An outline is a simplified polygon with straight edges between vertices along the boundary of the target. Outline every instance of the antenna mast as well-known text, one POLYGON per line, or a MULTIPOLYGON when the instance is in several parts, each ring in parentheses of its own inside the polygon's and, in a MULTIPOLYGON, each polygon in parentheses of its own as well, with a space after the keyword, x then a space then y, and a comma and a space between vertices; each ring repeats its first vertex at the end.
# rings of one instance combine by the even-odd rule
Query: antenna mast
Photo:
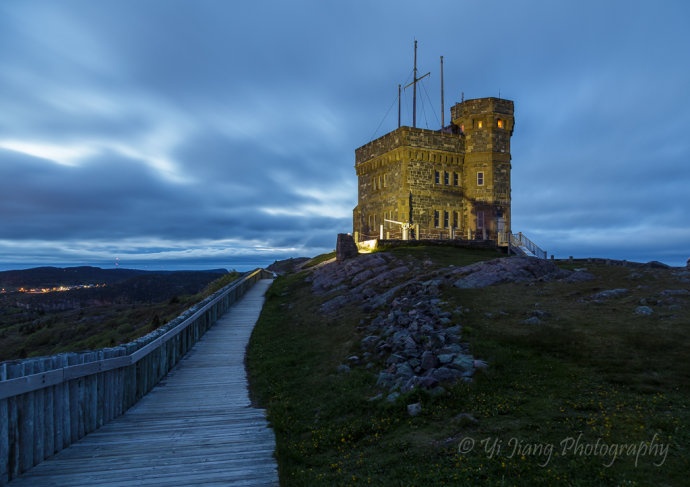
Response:
POLYGON ((443 64, 443 56, 440 56, 440 66, 441 88, 441 127, 442 131, 445 126, 444 113, 445 115, 444 102, 444 87, 443 64))
POLYGON ((413 127, 416 127, 416 96, 417 90, 416 92, 417 72, 417 41, 415 38, 414 43, 414 57, 413 80, 414 78, 413 87, 413 127))
POLYGON ((430 72, 418 78, 417 75, 417 41, 415 38, 414 45, 414 62, 413 77, 413 81, 404 87, 406 88, 412 85, 413 87, 413 127, 416 128, 416 83, 426 77, 430 75, 430 72))
POLYGON ((401 84, 398 84, 398 128, 402 127, 401 126, 401 84))

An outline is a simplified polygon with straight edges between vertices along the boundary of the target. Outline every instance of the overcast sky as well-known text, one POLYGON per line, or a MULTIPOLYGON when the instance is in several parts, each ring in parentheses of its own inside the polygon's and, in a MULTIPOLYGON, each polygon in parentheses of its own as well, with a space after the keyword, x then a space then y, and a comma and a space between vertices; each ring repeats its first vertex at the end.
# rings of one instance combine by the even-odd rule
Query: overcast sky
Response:
MULTIPOLYGON (((685 0, 535 0, 363 1, 83 0, 3 0, 0 4, 0 266, 53 264, 145 267, 179 265, 236 267, 294 256, 311 256, 334 249, 337 232, 352 232, 352 209, 358 202, 353 150, 397 127, 397 85, 411 79, 414 38, 418 39, 420 75, 430 70, 419 91, 417 126, 434 129, 440 125, 439 56, 444 55, 446 109, 464 98, 499 96, 514 100, 516 125, 512 141, 513 232, 521 231, 556 257, 606 257, 684 265, 690 254, 690 3, 685 0)), ((411 124, 411 93, 403 96, 403 123, 411 124)))

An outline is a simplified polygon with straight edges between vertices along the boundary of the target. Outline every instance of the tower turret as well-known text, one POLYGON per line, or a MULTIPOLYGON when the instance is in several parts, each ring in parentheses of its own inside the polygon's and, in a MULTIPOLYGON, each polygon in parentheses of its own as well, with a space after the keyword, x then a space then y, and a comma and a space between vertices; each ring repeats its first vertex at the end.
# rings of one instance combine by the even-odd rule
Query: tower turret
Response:
POLYGON ((485 238, 489 235, 502 234, 510 231, 510 209, 511 199, 510 174, 511 166, 510 141, 514 126, 514 101, 491 97, 467 100, 457 104, 451 108, 451 117, 454 125, 459 127, 465 138, 465 151, 463 181, 465 196, 470 203, 465 208, 465 221, 470 232, 474 231, 476 237, 485 238))

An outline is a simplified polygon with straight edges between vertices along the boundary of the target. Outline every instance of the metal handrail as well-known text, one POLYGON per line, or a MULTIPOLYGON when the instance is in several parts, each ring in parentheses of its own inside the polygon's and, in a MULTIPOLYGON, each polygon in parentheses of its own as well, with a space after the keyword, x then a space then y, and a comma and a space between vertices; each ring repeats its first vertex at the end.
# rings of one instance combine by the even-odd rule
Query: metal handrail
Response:
POLYGON ((514 247, 525 248, 536 257, 543 259, 547 259, 547 252, 541 248, 528 238, 521 232, 517 234, 510 234, 511 245, 514 247))

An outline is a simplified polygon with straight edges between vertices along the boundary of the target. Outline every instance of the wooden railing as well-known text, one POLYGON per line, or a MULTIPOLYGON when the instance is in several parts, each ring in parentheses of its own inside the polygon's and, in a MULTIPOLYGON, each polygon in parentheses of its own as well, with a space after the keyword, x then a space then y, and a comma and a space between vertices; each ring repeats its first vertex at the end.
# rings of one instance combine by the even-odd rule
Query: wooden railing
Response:
POLYGON ((52 356, 0 363, 0 486, 123 413, 154 387, 179 361, 220 316, 260 279, 274 277, 270 272, 260 269, 246 275, 222 289, 157 330, 135 341, 116 347, 90 352, 60 354, 52 356))

